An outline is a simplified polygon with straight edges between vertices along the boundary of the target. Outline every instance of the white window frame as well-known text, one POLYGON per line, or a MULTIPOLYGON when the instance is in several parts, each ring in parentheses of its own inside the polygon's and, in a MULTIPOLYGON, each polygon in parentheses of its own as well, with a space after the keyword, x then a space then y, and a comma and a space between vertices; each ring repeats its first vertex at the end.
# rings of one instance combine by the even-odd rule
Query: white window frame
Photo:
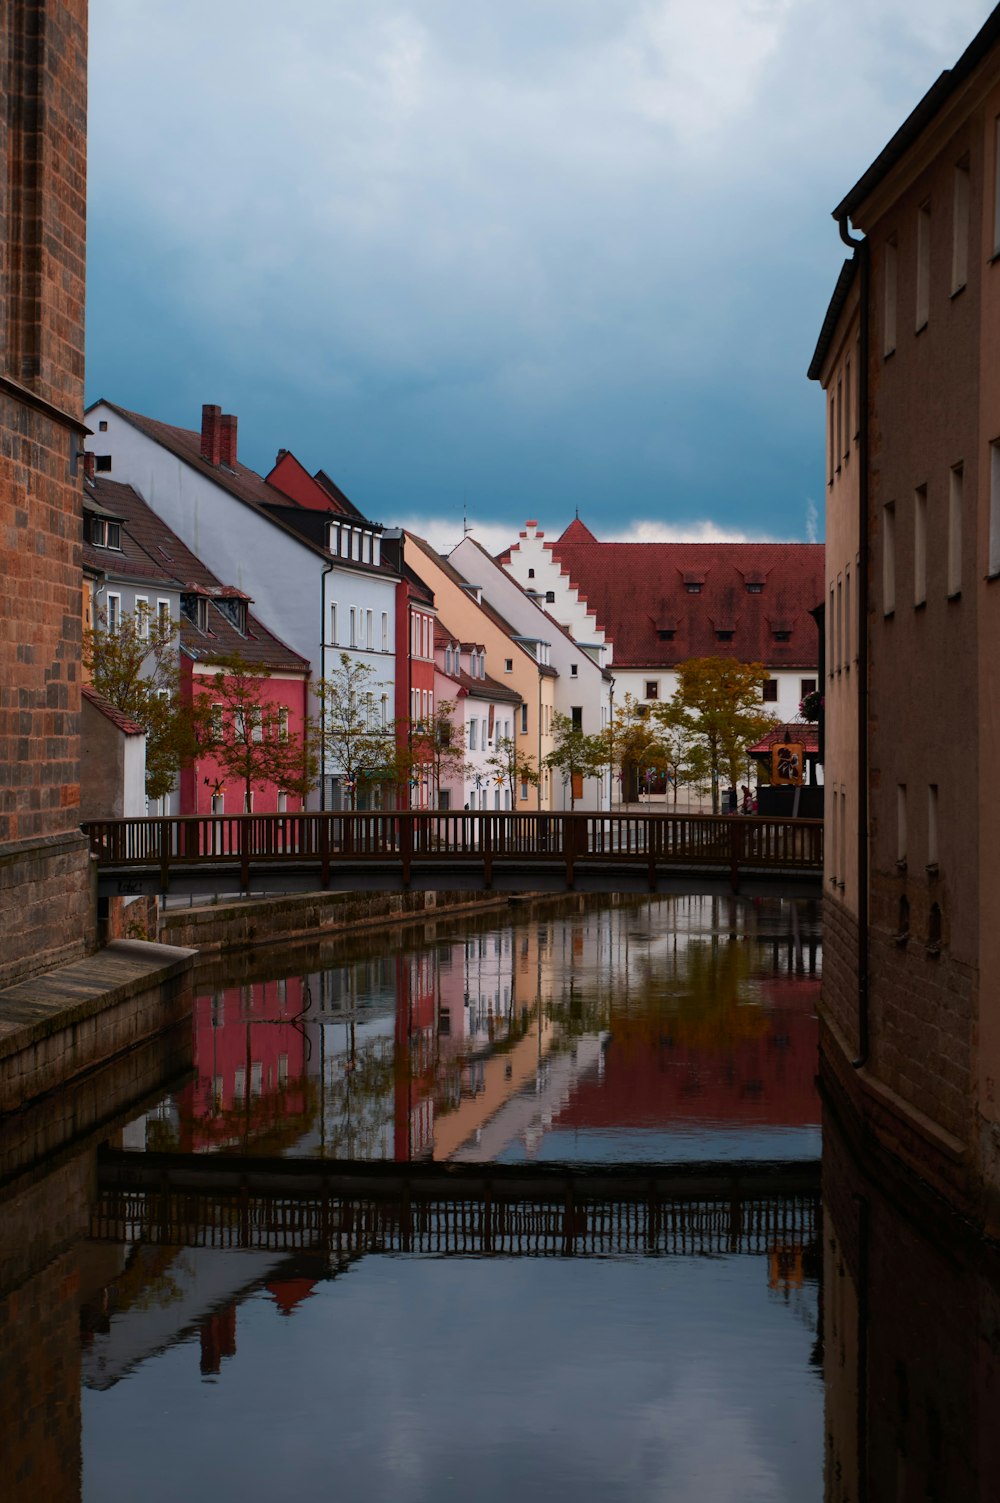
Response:
POLYGON ((134 614, 136 626, 136 635, 141 640, 148 640, 150 635, 150 611, 148 597, 136 596, 134 600, 134 614))
POLYGON ((117 635, 120 627, 121 619, 121 595, 117 592, 108 592, 106 596, 105 612, 108 634, 117 635))

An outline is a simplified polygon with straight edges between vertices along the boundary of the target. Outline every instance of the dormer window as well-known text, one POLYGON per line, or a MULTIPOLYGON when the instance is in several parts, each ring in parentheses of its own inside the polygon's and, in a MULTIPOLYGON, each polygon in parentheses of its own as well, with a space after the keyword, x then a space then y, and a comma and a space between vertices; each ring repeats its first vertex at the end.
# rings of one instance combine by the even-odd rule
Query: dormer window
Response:
POLYGON ((202 632, 208 632, 208 601, 206 597, 192 593, 186 593, 181 595, 181 614, 202 632))
POLYGON ((121 526, 120 522, 94 516, 90 523, 90 540, 93 546, 121 550, 121 526))
POLYGON ((225 598, 215 601, 219 610, 241 635, 246 635, 246 628, 247 610, 246 601, 236 598, 225 598))
POLYGON ((675 637, 675 628, 662 627, 657 629, 657 635, 659 640, 664 641, 673 641, 675 637))
POLYGON ((758 571, 748 570, 743 572, 744 586, 747 593, 762 593, 766 582, 766 572, 758 571))
POLYGON ((790 630, 784 629, 774 629, 772 633, 773 640, 777 642, 786 642, 790 640, 791 636, 790 630))
POLYGON ((745 588, 747 593, 762 593, 764 588, 763 583, 754 581, 746 581, 745 588))
POLYGON ((685 583, 685 591, 689 594, 701 594, 703 586, 701 582, 695 581, 690 581, 685 583))
POLYGON ((733 640, 734 634, 733 629, 727 628, 721 628, 716 631, 717 640, 721 642, 729 642, 733 640))

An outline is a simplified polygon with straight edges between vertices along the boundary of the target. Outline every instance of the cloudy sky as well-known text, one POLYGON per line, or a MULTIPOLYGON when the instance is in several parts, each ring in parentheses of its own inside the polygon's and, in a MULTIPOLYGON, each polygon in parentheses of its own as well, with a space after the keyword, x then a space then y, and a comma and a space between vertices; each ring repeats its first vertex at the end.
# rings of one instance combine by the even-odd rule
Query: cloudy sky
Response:
POLYGON ((415 525, 443 546, 460 538, 464 508, 483 544, 501 546, 529 515, 556 533, 578 512, 600 537, 821 536, 823 422, 820 393, 804 376, 843 252, 830 212, 941 70, 955 60, 992 8, 983 0, 518 0, 91 0, 89 393, 191 428, 208 400, 240 416, 240 458, 266 473, 279 447, 291 448, 310 468, 325 467, 373 519, 415 525))

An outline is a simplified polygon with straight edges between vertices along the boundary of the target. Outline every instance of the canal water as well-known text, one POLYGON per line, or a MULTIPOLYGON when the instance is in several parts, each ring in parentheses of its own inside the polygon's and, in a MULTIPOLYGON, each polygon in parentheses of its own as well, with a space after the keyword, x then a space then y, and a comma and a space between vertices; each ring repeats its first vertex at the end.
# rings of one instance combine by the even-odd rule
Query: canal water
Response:
POLYGON ((69 1152, 9 1182, 0 1243, 0 1453, 14 1498, 101 1503, 300 1499, 450 1500, 821 1500, 992 1499, 1000 1473, 995 1404, 1000 1281, 982 1251, 961 1251, 941 1222, 929 1234, 865 1177, 830 1121, 822 1133, 824 1205, 819 1198, 822 1111, 815 1084, 821 947, 819 905, 691 897, 518 906, 498 915, 405 928, 324 947, 245 957, 205 970, 195 1004, 189 1067, 69 1152), (336 1175, 368 1186, 352 1200, 336 1175))

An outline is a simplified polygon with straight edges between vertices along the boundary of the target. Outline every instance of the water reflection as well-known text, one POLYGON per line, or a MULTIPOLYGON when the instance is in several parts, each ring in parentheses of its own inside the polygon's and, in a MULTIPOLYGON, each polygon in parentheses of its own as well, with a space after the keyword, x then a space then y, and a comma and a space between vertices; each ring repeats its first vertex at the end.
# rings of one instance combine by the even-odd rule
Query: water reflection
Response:
POLYGON ((486 920, 411 948, 364 948, 301 972, 289 955, 286 975, 215 989, 197 997, 194 1030, 197 1079, 187 1091, 164 1103, 145 1127, 148 1148, 404 1161, 430 1158, 464 1162, 568 1160, 593 1162, 819 1156, 818 1107, 815 1091, 819 939, 818 913, 814 906, 690 897, 531 917, 521 924, 486 920))

